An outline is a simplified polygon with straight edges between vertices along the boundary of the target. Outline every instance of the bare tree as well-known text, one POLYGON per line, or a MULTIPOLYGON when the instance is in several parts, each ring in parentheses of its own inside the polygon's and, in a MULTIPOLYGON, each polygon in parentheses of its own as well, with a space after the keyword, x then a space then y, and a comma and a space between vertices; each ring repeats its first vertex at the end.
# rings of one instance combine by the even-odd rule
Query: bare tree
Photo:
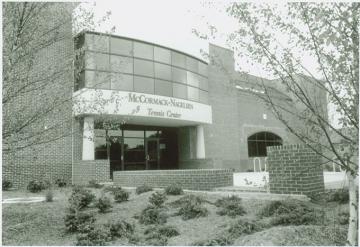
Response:
MULTIPOLYGON (((293 135, 327 160, 337 163, 346 172, 349 183, 349 203, 350 215, 347 241, 349 245, 355 245, 357 240, 358 208, 355 180, 358 174, 358 130, 359 126, 358 117, 359 83, 359 3, 298 3, 278 4, 232 3, 227 7, 227 13, 238 21, 238 26, 236 31, 228 36, 228 43, 239 57, 247 58, 262 65, 263 69, 279 79, 273 80, 262 80, 255 86, 258 93, 254 94, 265 102, 272 110, 274 114, 287 128, 293 135), (326 107, 327 103, 324 99, 328 101, 339 117, 338 122, 329 120, 326 107), (304 59, 304 55, 315 59, 316 73, 304 59), (289 97, 291 104, 279 99, 284 91, 289 97)), ((196 34, 201 37, 209 37, 195 29, 196 34)), ((211 34, 215 35, 216 28, 211 26, 211 34)))

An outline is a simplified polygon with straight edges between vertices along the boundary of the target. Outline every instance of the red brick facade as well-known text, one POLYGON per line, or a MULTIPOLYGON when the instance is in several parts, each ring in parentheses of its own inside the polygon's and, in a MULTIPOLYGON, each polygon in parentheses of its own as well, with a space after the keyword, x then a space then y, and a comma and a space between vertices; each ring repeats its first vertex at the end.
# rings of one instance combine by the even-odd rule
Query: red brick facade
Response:
POLYGON ((82 185, 87 185, 90 180, 94 180, 97 182, 109 182, 110 180, 110 164, 108 160, 95 160, 91 161, 78 161, 74 162, 73 171, 73 184, 82 185))
POLYGON ((288 194, 302 194, 309 195, 313 193, 319 193, 324 192, 324 181, 321 156, 316 153, 311 149, 302 145, 287 145, 283 146, 276 146, 268 147, 268 163, 269 179, 270 193, 288 194))

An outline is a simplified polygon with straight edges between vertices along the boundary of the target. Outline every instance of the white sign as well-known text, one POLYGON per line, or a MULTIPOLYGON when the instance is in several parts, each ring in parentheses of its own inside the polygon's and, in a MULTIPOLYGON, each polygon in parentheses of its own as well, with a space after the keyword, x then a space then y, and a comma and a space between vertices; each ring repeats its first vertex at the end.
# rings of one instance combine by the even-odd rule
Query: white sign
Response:
POLYGON ((170 119, 181 121, 187 121, 195 123, 212 123, 212 113, 211 106, 200 103, 169 97, 149 94, 111 90, 91 89, 84 88, 74 93, 73 98, 74 98, 73 111, 75 116, 82 115, 95 115, 99 114, 128 116, 170 119))

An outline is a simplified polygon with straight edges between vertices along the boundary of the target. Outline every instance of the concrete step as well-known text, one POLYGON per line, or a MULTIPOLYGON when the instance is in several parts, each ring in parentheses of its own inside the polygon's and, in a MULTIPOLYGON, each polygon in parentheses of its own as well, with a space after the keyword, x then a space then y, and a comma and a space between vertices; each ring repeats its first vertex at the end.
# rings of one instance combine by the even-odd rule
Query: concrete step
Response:
POLYGON ((218 191, 233 192, 266 192, 266 189, 262 187, 258 187, 240 186, 229 186, 227 187, 219 187, 214 189, 214 191, 218 191))

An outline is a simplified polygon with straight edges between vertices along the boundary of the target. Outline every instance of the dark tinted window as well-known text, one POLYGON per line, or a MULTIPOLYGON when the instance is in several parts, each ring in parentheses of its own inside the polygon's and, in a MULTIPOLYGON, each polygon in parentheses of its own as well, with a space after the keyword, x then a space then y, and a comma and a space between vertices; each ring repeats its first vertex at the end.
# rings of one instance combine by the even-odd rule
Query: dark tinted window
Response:
POLYGON ((153 77, 154 75, 154 66, 153 62, 149 61, 142 60, 138 59, 134 59, 134 73, 138 75, 143 75, 153 77))
POLYGON ((176 52, 172 52, 172 65, 184 68, 186 68, 186 57, 182 54, 176 52))
POLYGON ((86 47, 88 50, 104 52, 109 52, 109 37, 105 35, 87 34, 86 33, 85 39, 85 43, 86 47))
POLYGON ((111 53, 119 54, 123 55, 132 56, 133 54, 133 48, 132 41, 118 38, 111 37, 111 53))
POLYGON ((165 48, 156 47, 155 45, 154 50, 154 60, 169 64, 171 64, 171 55, 170 50, 164 49, 165 48))
POLYGON ((133 86, 133 76, 131 75, 122 74, 116 73, 112 73, 111 82, 111 89, 118 90, 129 91, 133 91, 134 87, 133 86))
POLYGON ((134 56, 136 57, 148 59, 152 60, 153 58, 153 48, 155 48, 151 45, 139 42, 134 42, 134 56))
POLYGON ((110 73, 106 72, 92 71, 85 71, 85 86, 90 88, 105 89, 110 89, 110 82, 111 78, 110 73))
POLYGON ((188 99, 191 100, 195 101, 199 101, 199 89, 197 88, 191 87, 189 86, 187 87, 188 91, 187 89, 188 95, 188 99))
POLYGON ((115 55, 111 55, 110 58, 110 60, 111 70, 115 72, 133 73, 133 58, 119 56, 115 55))
POLYGON ((182 83, 186 84, 187 82, 187 78, 186 71, 182 69, 174 68, 173 66, 172 71, 172 77, 173 81, 182 83))
POLYGON ((155 94, 159 95, 168 96, 172 97, 172 83, 167 81, 161 80, 155 80, 155 94))
POLYGON ((155 77, 158 78, 167 80, 171 80, 171 66, 166 65, 158 63, 155 63, 155 77))
POLYGON ((107 54, 95 53, 91 52, 87 52, 85 56, 85 67, 86 69, 105 70, 109 70, 109 55, 107 54))
POLYGON ((185 85, 174 83, 173 86, 173 97, 181 98, 183 99, 187 99, 187 86, 185 85))
POLYGON ((140 92, 145 93, 154 94, 154 79, 150 78, 147 78, 138 76, 134 76, 134 91, 136 92, 140 92))
POLYGON ((282 145, 282 139, 278 136, 272 133, 268 132, 260 132, 248 137, 248 156, 251 157, 262 157, 267 156, 267 152, 266 147, 269 146, 275 146, 282 145))

